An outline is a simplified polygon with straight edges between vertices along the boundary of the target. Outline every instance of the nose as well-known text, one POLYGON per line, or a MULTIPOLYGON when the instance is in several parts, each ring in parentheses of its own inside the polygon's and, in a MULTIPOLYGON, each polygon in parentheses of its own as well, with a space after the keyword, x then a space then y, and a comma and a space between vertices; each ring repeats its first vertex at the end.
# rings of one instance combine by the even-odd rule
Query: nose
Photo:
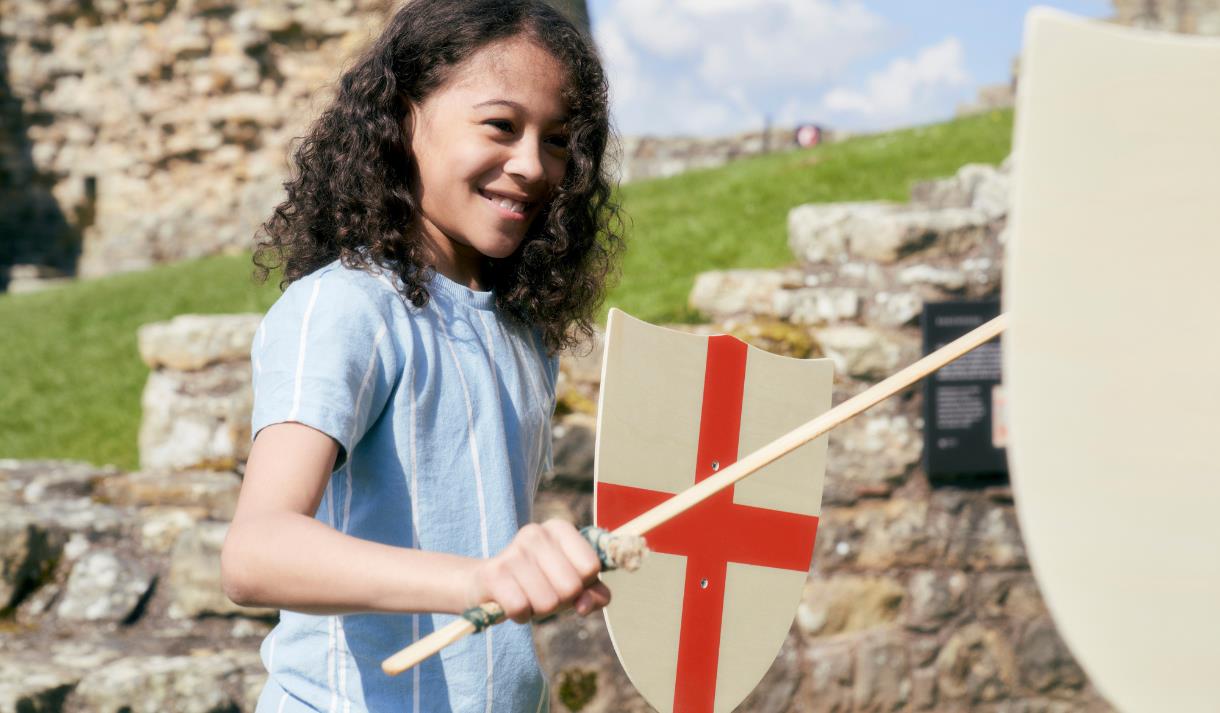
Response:
POLYGON ((512 146, 511 153, 504 167, 505 172, 513 175, 528 183, 534 183, 543 181, 546 174, 542 153, 543 149, 541 141, 535 137, 524 136, 512 146))

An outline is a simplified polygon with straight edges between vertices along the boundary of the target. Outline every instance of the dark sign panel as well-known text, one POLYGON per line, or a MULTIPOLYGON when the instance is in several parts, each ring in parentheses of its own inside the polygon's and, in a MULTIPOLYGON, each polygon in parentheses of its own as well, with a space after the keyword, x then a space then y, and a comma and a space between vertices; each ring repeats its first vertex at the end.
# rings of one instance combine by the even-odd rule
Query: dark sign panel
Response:
MULTIPOLYGON (((971 475, 1007 475, 1005 447, 1007 435, 1003 417, 1003 394, 1001 384, 1001 341, 997 339, 975 349, 927 378, 924 384, 924 465, 929 477, 971 475)), ((992 301, 961 301, 925 304, 922 318, 924 355, 928 354, 997 316, 1000 303, 992 301)))

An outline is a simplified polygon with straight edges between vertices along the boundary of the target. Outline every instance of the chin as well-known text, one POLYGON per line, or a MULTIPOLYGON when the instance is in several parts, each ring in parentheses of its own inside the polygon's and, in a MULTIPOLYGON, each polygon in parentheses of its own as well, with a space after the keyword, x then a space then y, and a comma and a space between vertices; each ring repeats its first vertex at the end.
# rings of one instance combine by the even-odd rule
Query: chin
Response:
POLYGON ((494 259, 506 259, 518 251, 524 240, 516 240, 509 242, 497 242, 479 250, 484 256, 494 259))

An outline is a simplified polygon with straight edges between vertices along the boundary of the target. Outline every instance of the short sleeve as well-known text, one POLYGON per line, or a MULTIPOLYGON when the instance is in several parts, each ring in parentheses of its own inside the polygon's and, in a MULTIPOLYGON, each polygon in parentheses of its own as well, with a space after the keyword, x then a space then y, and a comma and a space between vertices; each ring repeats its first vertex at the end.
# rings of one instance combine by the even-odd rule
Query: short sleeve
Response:
POLYGON ((341 446, 335 465, 336 470, 384 410, 400 370, 388 319, 376 299, 338 272, 326 271, 294 282, 265 315, 251 347, 254 400, 251 429, 254 438, 263 427, 282 422, 299 422, 329 435, 341 446))
POLYGON ((554 471, 553 434, 551 425, 553 421, 557 405, 557 382, 559 370, 559 355, 547 355, 546 360, 546 374, 548 381, 548 391, 550 399, 549 407, 547 412, 549 416, 545 423, 546 433, 542 439, 543 443, 543 461, 541 469, 542 474, 554 471))

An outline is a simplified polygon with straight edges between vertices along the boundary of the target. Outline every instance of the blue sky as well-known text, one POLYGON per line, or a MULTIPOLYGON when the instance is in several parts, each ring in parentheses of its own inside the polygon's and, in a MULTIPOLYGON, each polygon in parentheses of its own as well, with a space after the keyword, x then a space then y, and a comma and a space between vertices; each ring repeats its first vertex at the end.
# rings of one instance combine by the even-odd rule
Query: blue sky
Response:
POLYGON ((717 135, 761 128, 768 116, 776 126, 810 121, 838 129, 870 132, 951 118, 958 104, 975 99, 979 86, 1009 81, 1012 60, 1019 52, 1024 14, 1035 5, 1052 6, 1082 16, 1104 18, 1113 15, 1110 0, 922 0, 589 0, 593 29, 610 77, 614 115, 618 129, 625 135, 717 135))

